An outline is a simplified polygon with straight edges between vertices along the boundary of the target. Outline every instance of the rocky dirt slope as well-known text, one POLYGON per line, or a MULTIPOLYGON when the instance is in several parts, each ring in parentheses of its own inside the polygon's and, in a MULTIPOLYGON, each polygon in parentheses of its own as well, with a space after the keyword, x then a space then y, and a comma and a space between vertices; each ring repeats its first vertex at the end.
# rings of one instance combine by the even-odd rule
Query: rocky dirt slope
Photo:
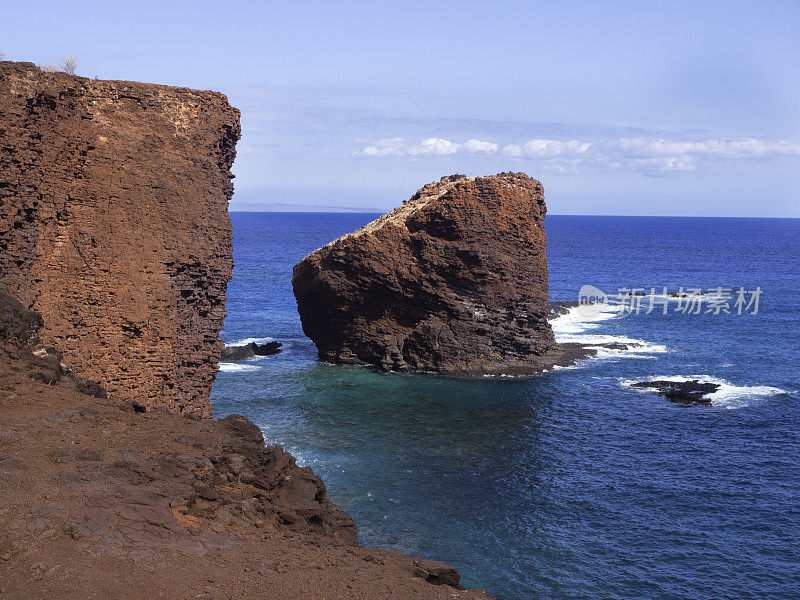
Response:
MULTIPOLYGON (((0 295, 0 548, 0 598, 191 599, 394 598, 398 599, 487 598, 483 593, 460 589, 458 573, 444 564, 357 545, 355 522, 332 502, 322 481, 308 468, 297 467, 292 456, 277 447, 265 447, 259 429, 244 417, 230 416, 220 420, 192 419, 171 414, 165 409, 143 412, 133 403, 119 403, 80 391, 66 364, 60 377, 43 377, 36 331, 41 318, 5 295, 0 295)), ((51 358, 46 366, 56 368, 51 358)))

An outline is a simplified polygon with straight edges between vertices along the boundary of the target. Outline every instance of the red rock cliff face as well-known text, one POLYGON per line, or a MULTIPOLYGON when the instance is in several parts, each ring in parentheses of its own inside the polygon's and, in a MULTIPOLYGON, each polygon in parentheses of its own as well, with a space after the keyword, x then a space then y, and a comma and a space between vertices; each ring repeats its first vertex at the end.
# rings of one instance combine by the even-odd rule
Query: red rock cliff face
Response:
POLYGON ((44 73, 30 63, 0 62, 0 288, 43 316, 42 344, 56 346, 79 374, 104 384, 110 397, 207 417, 211 414, 209 394, 221 348, 219 334, 225 314, 225 290, 232 273, 231 228, 227 206, 233 191, 230 171, 239 134, 239 114, 220 93, 129 82, 91 80, 59 73, 44 73))
POLYGON ((432 371, 451 375, 528 374, 564 361, 564 349, 555 343, 548 321, 548 278, 544 219, 546 211, 541 183, 521 173, 503 173, 495 176, 470 178, 458 174, 424 186, 402 206, 353 233, 344 236, 309 255, 294 268, 293 286, 304 331, 317 345, 321 359, 333 362, 374 365, 384 369, 403 371, 432 371))

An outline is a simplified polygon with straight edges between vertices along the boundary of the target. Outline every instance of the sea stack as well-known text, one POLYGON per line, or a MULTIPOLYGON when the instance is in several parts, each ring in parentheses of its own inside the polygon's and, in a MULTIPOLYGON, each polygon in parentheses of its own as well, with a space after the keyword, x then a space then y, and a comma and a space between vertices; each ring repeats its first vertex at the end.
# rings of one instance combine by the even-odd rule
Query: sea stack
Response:
POLYGON ((227 208, 233 190, 231 168, 240 131, 239 114, 221 93, 133 82, 93 80, 64 73, 44 72, 31 63, 0 62, 0 289, 43 317, 41 344, 58 348, 67 363, 82 375, 103 385, 112 400, 135 401, 148 409, 157 407, 201 417, 211 417, 209 394, 223 346, 219 338, 225 313, 226 287, 232 273, 231 226, 227 208))
POLYGON ((294 267, 293 288, 305 334, 315 342, 322 360, 336 363, 372 365, 384 370, 437 373, 455 376, 506 375, 531 374, 568 361, 573 349, 558 346, 548 323, 548 278, 544 221, 546 209, 541 183, 521 173, 505 173, 484 177, 449 176, 425 186, 395 210, 313 252, 294 267))

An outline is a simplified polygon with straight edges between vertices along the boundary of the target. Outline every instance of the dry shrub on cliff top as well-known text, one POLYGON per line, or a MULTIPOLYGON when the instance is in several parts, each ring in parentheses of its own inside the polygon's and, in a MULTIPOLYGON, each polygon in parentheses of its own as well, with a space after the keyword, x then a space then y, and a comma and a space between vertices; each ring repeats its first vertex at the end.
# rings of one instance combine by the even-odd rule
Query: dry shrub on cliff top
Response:
POLYGON ((4 60, 5 58, 5 54, 1 49, 0 51, 0 60, 4 60))
POLYGON ((70 56, 59 59, 58 66, 62 71, 71 75, 75 75, 77 67, 77 58, 70 56))

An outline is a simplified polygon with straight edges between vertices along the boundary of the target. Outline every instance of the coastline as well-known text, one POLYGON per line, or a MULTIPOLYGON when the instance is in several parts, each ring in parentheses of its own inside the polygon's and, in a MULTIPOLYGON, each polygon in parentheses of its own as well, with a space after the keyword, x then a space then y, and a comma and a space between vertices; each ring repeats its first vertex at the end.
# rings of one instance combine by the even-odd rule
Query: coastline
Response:
POLYGON ((483 592, 461 590, 455 570, 439 562, 409 558, 396 552, 357 545, 354 522, 331 501, 321 480, 278 447, 265 447, 259 430, 242 416, 213 420, 188 419, 163 411, 139 412, 127 406, 31 378, 29 365, 4 353, 0 357, 1 404, 5 417, 0 432, 2 487, 0 491, 0 589, 5 597, 76 597, 92 590, 120 599, 165 596, 175 598, 293 598, 302 597, 435 598, 489 598, 483 592))
POLYGON ((456 570, 444 564, 358 545, 355 522, 333 503, 321 479, 279 447, 266 447, 259 428, 240 415, 214 421, 209 397, 223 345, 219 335, 226 312, 226 289, 233 267, 229 202, 233 192, 231 168, 240 131, 239 113, 222 94, 131 82, 105 81, 43 71, 31 63, 1 62, 0 67, 0 247, 0 404, 5 412, 0 435, 0 591, 6 597, 77 597, 90 592, 104 597, 241 598, 354 597, 377 598, 487 598, 482 592, 462 590, 456 570))

